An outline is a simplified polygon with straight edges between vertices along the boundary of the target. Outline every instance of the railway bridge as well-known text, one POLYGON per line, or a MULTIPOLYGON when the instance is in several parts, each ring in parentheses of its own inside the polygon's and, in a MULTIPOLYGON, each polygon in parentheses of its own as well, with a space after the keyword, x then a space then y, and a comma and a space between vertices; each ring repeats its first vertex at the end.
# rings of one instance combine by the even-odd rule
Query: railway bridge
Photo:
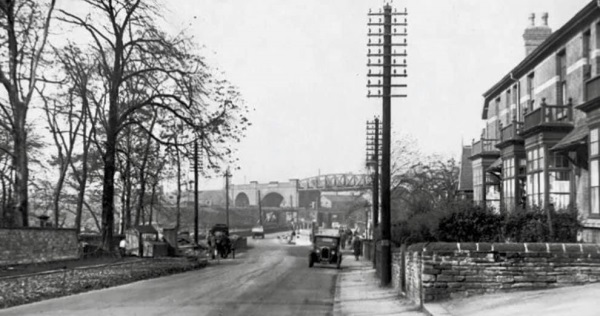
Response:
POLYGON ((371 188, 371 176, 363 174, 329 174, 327 175, 321 175, 304 179, 292 179, 287 182, 278 182, 274 181, 267 183, 260 183, 253 181, 248 184, 231 185, 229 195, 235 207, 261 206, 266 207, 299 208, 309 208, 314 207, 313 203, 319 199, 322 192, 353 192, 367 190, 371 188))

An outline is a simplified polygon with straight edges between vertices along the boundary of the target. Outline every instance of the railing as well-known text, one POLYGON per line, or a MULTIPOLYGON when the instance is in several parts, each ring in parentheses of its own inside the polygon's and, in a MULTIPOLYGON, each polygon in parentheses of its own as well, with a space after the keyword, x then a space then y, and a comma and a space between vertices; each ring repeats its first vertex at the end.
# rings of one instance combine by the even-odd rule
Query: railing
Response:
POLYGON ((483 153, 495 153, 499 151, 496 147, 498 143, 498 139, 485 139, 483 138, 472 144, 472 155, 475 155, 483 153))
POLYGON ((544 124, 559 123, 572 123, 572 105, 570 100, 568 105, 548 105, 545 103, 545 99, 543 99, 540 107, 528 113, 525 113, 524 120, 523 131, 526 131, 530 129, 544 124))
POLYGON ((514 121, 511 124, 501 129, 501 137, 500 141, 503 142, 511 140, 519 139, 523 139, 519 136, 520 131, 522 130, 523 124, 522 122, 514 121))
POLYGON ((585 82, 585 96, 586 101, 589 101, 598 97, 600 97, 600 76, 591 79, 585 82))

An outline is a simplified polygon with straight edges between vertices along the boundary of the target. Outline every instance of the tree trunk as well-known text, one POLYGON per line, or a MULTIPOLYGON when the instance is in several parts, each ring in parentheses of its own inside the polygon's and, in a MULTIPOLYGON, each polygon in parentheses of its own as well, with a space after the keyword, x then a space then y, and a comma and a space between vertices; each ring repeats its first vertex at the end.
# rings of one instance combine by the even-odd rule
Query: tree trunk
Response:
MULTIPOLYGON (((111 86, 109 100, 108 124, 106 134, 106 150, 103 158, 104 162, 103 197, 102 198, 102 244, 101 246, 104 251, 111 252, 113 248, 114 218, 114 179, 116 168, 116 152, 118 123, 118 107, 119 81, 121 74, 120 56, 115 59, 115 73, 113 73, 111 80, 111 86)), ((122 53, 122 42, 121 45, 117 45, 116 51, 122 53)), ((117 53, 116 56, 122 55, 117 53)))
POLYGON ((29 226, 28 219, 29 212, 28 197, 28 170, 27 141, 27 136, 25 123, 26 111, 25 105, 20 102, 19 103, 15 110, 15 130, 13 131, 14 143, 14 153, 13 166, 15 171, 14 192, 14 215, 12 224, 25 227, 29 226))
POLYGON ((2 198, 1 202, 2 210, 0 221, 0 227, 5 225, 6 222, 5 222, 7 206, 6 199, 7 192, 6 187, 6 182, 4 177, 1 178, 2 190, 2 198))
POLYGON ((127 176, 126 181, 126 208, 125 210, 126 214, 125 218, 126 224, 125 223, 126 228, 132 227, 131 222, 131 201, 132 187, 131 166, 131 162, 128 158, 126 168, 126 174, 127 176))
POLYGON ((113 247, 112 243, 114 223, 114 184, 116 147, 116 136, 112 130, 107 134, 106 150, 104 158, 105 165, 104 168, 103 191, 102 202, 102 249, 106 251, 112 251, 113 247))
POLYGON ((149 220, 149 224, 152 225, 153 219, 153 213, 154 201, 156 194, 156 189, 157 181, 153 182, 151 193, 150 208, 149 220))
MULTIPOLYGON (((179 231, 180 223, 181 211, 180 207, 181 193, 181 165, 179 149, 177 147, 176 150, 176 154, 177 176, 177 185, 176 206, 176 210, 177 214, 176 221, 176 229, 177 233, 179 231)), ((175 142, 177 145, 177 142, 175 138, 175 142)))
MULTIPOLYGON (((76 210, 75 227, 78 234, 80 233, 81 229, 81 223, 83 207, 83 201, 84 203, 87 182, 88 170, 88 158, 89 146, 91 143, 92 133, 91 131, 86 142, 84 138, 84 146, 82 156, 82 162, 81 177, 78 177, 79 185, 78 196, 76 206, 76 210)), ((71 162, 72 167, 74 172, 76 172, 75 167, 71 162)))
POLYGON ((138 200, 139 201, 137 206, 136 215, 142 212, 143 214, 144 206, 144 201, 146 185, 146 177, 145 175, 146 171, 146 167, 150 153, 150 149, 152 141, 151 134, 154 128, 156 120, 156 115, 154 115, 152 121, 146 141, 146 146, 142 162, 139 173, 140 183, 140 189, 139 193, 138 200))
POLYGON ((121 234, 124 234, 126 227, 125 229, 126 223, 125 219, 126 207, 126 192, 125 188, 126 184, 126 176, 124 172, 123 173, 121 179, 123 186, 123 190, 121 196, 121 221, 120 230, 121 234))
POLYGON ((57 226, 59 221, 60 201, 60 197, 66 174, 69 164, 63 161, 61 161, 61 168, 58 181, 57 182, 56 186, 53 193, 53 200, 54 218, 54 222, 55 222, 57 226))

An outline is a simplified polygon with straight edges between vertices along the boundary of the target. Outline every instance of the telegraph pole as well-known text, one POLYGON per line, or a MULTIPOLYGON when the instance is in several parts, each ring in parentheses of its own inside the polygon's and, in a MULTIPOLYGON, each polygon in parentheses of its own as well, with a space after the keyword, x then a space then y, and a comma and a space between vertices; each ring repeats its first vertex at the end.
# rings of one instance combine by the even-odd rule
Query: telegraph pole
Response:
POLYGON ((229 179, 231 176, 230 170, 229 167, 228 167, 225 173, 226 186, 225 190, 226 208, 226 223, 229 228, 230 223, 229 218, 229 179))
POLYGON ((259 189, 257 193, 258 195, 258 199, 259 217, 259 223, 262 227, 263 223, 262 207, 261 202, 261 193, 259 189))
POLYGON ((199 219, 199 211, 198 188, 199 177, 198 164, 199 157, 198 152, 198 142, 197 138, 194 142, 194 240, 197 245, 198 243, 198 237, 199 231, 198 233, 199 219))
POLYGON ((369 12, 369 37, 368 66, 376 68, 377 73, 371 73, 371 69, 369 69, 368 77, 378 77, 383 79, 383 84, 379 78, 376 84, 368 81, 367 88, 377 88, 377 93, 372 95, 370 89, 367 97, 382 97, 382 136, 381 191, 382 202, 380 230, 381 234, 381 286, 388 286, 391 281, 391 204, 390 198, 391 192, 391 171, 390 167, 391 145, 391 97, 398 97, 405 98, 406 94, 392 94, 392 88, 406 88, 406 84, 392 84, 392 77, 406 77, 406 58, 398 64, 395 57, 406 57, 406 48, 403 53, 392 52, 392 47, 407 47, 406 41, 407 11, 401 12, 392 12, 392 7, 386 3, 382 12, 376 13, 369 12), (403 74, 396 74, 397 67, 405 68, 403 74), (397 26, 404 26, 404 32, 397 32, 397 26), (392 41, 392 38, 404 37, 404 41, 392 41), (405 16, 404 21, 397 22, 398 16, 405 16), (371 37, 377 38, 377 43, 371 43, 371 37), (371 51, 371 47, 376 47, 377 51, 371 51), (371 58, 376 58, 375 62, 371 63, 371 58), (373 17, 379 21, 371 21, 373 17), (374 27, 374 32, 370 27, 374 27))

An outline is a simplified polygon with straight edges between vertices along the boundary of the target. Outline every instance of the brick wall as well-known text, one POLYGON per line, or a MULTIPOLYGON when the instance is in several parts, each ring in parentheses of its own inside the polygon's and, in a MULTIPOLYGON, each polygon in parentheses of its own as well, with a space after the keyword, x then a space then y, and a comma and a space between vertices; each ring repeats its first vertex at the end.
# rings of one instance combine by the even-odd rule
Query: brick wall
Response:
POLYGON ((77 235, 75 230, 71 229, 33 228, 0 228, 0 266, 35 263, 75 259, 79 256, 77 235))
POLYGON ((401 251, 395 250, 393 258, 394 272, 392 277, 396 279, 392 284, 398 288, 405 282, 405 295, 418 304, 428 302, 486 293, 554 288, 559 287, 596 282, 600 281, 600 245, 592 244, 556 244, 534 243, 495 244, 489 243, 432 243, 428 244, 416 244, 409 247, 405 254, 406 276, 403 280, 397 271, 401 258, 401 251))

